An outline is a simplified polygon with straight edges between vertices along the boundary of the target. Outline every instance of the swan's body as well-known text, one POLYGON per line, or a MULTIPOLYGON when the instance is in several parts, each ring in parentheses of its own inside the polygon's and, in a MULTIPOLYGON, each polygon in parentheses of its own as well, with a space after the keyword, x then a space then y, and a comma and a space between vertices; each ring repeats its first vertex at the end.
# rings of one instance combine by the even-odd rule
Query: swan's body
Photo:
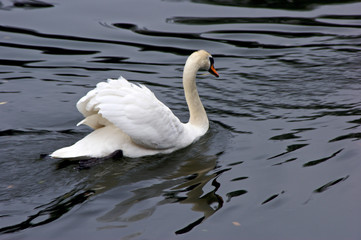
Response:
POLYGON ((105 157, 118 150, 122 150, 124 156, 131 157, 139 157, 163 153, 169 153, 187 146, 197 140, 208 131, 209 123, 205 110, 200 100, 196 86, 195 80, 198 70, 205 69, 218 76, 213 66, 213 59, 210 54, 203 50, 191 54, 185 65, 183 75, 183 83, 186 99, 190 113, 189 122, 184 124, 175 116, 169 108, 159 101, 151 91, 145 86, 131 83, 121 77, 116 80, 112 79, 97 84, 96 88, 90 91, 77 102, 77 109, 86 117, 78 125, 84 124, 90 126, 94 131, 71 146, 60 149, 49 155, 54 158, 96 158, 105 157))

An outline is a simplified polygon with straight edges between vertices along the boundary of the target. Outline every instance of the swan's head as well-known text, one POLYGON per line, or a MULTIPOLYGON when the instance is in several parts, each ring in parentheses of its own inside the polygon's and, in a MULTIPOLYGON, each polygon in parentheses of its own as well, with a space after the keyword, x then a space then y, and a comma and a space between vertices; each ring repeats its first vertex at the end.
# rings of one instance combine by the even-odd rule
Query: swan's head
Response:
POLYGON ((200 50, 191 54, 186 62, 191 61, 193 65, 198 65, 200 70, 206 70, 216 77, 220 77, 214 67, 214 60, 211 54, 204 50, 200 50))

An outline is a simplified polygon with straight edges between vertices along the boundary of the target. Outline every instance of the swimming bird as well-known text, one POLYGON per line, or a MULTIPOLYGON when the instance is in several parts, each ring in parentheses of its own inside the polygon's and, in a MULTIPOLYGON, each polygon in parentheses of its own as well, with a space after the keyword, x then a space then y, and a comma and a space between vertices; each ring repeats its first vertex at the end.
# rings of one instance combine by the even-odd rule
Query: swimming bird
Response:
POLYGON ((77 126, 84 124, 95 130, 71 146, 62 148, 49 155, 54 158, 67 159, 92 158, 101 158, 106 157, 117 151, 121 150, 124 156, 132 158, 158 154, 166 154, 185 147, 196 141, 208 131, 209 123, 207 115, 199 96, 196 86, 196 75, 199 70, 208 70, 211 74, 220 77, 214 67, 213 56, 204 50, 200 50, 191 54, 186 61, 183 72, 183 86, 186 100, 189 110, 189 119, 188 123, 182 123, 172 112, 168 107, 158 100, 154 94, 145 85, 132 83, 121 77, 117 79, 110 79, 106 82, 101 82, 97 84, 95 89, 91 90, 77 102, 77 108, 84 118, 77 126))

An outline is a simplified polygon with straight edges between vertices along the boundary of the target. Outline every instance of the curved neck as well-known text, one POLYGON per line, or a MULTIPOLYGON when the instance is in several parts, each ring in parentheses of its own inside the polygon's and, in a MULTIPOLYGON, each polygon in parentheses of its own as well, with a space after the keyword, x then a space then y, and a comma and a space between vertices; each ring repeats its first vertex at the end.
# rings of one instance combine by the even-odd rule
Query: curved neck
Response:
POLYGON ((199 65, 195 62, 188 59, 185 65, 183 73, 183 84, 186 101, 189 109, 190 114, 189 123, 192 125, 208 129, 209 124, 206 112, 201 101, 197 90, 196 85, 195 78, 196 80, 196 75, 199 69, 199 65))

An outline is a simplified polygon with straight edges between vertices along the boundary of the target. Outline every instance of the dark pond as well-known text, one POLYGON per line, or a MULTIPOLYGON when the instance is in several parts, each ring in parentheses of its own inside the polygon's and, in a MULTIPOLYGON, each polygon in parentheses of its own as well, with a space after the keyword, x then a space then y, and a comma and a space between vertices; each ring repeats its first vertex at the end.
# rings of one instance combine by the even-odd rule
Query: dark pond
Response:
POLYGON ((180 1, 174 0, 70 1, 0 0, 0 239, 325 239, 360 239, 361 197, 361 1, 262 1, 210 0, 180 1), (77 100, 101 81, 121 75, 130 80, 145 84, 185 122, 188 117, 181 81, 183 64, 190 52, 204 48, 213 54, 220 79, 201 74, 198 78, 198 88, 211 122, 210 132, 198 142, 173 154, 136 159, 109 159, 84 169, 80 163, 69 164, 50 158, 46 155, 59 148, 73 143, 90 132, 90 128, 74 126, 83 118, 75 106, 77 100))

